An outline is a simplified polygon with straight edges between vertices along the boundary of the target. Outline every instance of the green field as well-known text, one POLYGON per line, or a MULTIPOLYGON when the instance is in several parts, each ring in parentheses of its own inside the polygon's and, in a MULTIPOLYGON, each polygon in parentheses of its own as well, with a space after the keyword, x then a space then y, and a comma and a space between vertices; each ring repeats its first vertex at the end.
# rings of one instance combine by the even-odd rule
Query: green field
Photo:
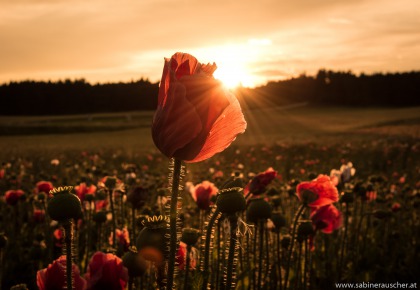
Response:
MULTIPOLYGON (((251 110, 244 112, 248 125, 247 131, 242 135, 238 137, 234 144, 240 146, 244 145, 267 144, 275 142, 295 143, 310 142, 322 142, 337 143, 349 141, 354 142, 379 138, 389 138, 396 139, 407 138, 419 140, 420 136, 420 107, 402 108, 395 109, 385 108, 344 108, 330 107, 322 108, 305 105, 299 105, 294 107, 282 108, 270 108, 251 110)), ((88 151, 121 149, 129 153, 155 151, 150 132, 150 127, 154 112, 127 112, 90 115, 27 117, 0 117, 0 133, 1 155, 18 154, 36 154, 49 153, 54 154, 68 150, 84 150, 88 151)))

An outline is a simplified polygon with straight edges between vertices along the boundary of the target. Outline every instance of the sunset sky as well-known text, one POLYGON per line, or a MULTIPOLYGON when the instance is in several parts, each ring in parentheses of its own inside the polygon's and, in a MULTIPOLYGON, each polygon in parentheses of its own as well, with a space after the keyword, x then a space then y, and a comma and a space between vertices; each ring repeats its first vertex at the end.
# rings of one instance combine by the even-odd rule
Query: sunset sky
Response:
POLYGON ((50 80, 84 78, 91 83, 138 80, 142 77, 155 82, 160 80, 164 59, 179 51, 191 53, 202 62, 216 62, 219 68, 215 75, 230 85, 241 83, 245 86, 253 86, 303 73, 313 75, 321 68, 336 70, 351 70, 356 73, 390 72, 420 70, 420 0, 298 0, 294 1, 276 0, 131 0, 110 1, 104 0, 0 0, 0 83, 29 79, 36 80, 50 80))

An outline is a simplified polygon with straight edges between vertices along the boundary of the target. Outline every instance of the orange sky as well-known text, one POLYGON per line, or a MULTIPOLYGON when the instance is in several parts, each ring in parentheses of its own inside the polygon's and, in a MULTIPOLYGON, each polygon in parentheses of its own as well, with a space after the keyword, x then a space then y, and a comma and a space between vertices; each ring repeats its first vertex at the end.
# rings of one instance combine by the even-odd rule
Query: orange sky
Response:
POLYGON ((0 0, 0 83, 25 79, 50 80, 83 78, 91 82, 107 82, 136 80, 144 76, 154 82, 160 80, 164 57, 170 57, 175 51, 190 52, 202 62, 216 62, 219 68, 217 76, 234 84, 240 81, 247 86, 252 86, 302 73, 315 74, 319 68, 338 70, 351 70, 356 73, 389 72, 415 70, 420 70, 420 0, 298 0, 294 1, 278 0, 133 0, 112 1, 108 0, 0 0))

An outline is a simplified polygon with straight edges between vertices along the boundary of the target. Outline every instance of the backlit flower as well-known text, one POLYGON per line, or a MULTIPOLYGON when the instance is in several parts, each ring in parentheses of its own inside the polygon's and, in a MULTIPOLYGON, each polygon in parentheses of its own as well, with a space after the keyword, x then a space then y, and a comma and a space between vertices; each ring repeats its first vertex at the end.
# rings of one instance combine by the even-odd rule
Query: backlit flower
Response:
POLYGON ((86 275, 86 279, 88 283, 88 289, 93 289, 97 290, 104 289, 112 289, 117 290, 119 289, 124 290, 128 280, 128 270, 123 265, 122 260, 118 257, 112 254, 107 254, 100 252, 96 252, 92 257, 90 263, 89 261, 88 270, 86 275))
POLYGON ((260 173, 253 177, 251 181, 247 184, 244 190, 245 195, 249 193, 249 192, 257 195, 260 194, 264 193, 268 184, 277 176, 277 171, 270 167, 265 171, 260 173))
POLYGON ((196 58, 186 53, 175 53, 170 59, 166 58, 159 90, 158 106, 154 116, 152 128, 152 136, 155 144, 162 153, 171 158, 175 158, 189 162, 198 162, 209 158, 227 148, 234 140, 239 133, 243 133, 246 128, 246 122, 242 113, 239 103, 233 94, 225 90, 221 82, 213 78, 213 73, 217 68, 215 64, 209 64, 205 65, 198 62, 196 58))
POLYGON ((340 227, 342 223, 342 216, 340 212, 334 205, 330 204, 329 205, 323 206, 317 209, 312 209, 311 216, 310 216, 313 224, 316 230, 320 230, 325 233, 331 233, 340 227))
POLYGON ((308 204, 308 206, 313 207, 319 207, 334 203, 338 201, 339 197, 337 188, 334 185, 329 177, 325 175, 319 175, 317 178, 309 182, 302 182, 298 184, 296 189, 298 198, 303 202, 308 204))
MULTIPOLYGON (((46 268, 38 271, 36 279, 39 290, 60 289, 65 289, 66 281, 66 256, 61 256, 46 268)), ((85 280, 80 276, 80 272, 78 267, 74 264, 72 265, 73 277, 73 289, 80 290, 86 289, 87 284, 85 280)))
POLYGON ((212 183, 208 181, 204 181, 201 183, 190 187, 190 192, 193 198, 196 202, 198 207, 202 210, 206 210, 210 207, 211 201, 211 197, 217 194, 218 190, 218 188, 212 183))
POLYGON ((76 186, 75 185, 74 191, 81 201, 83 203, 86 194, 95 194, 97 188, 96 186, 92 184, 88 186, 87 184, 83 182, 76 186))
MULTIPOLYGON (((129 234, 127 228, 125 227, 122 229, 124 230, 116 229, 116 239, 117 241, 125 251, 127 251, 130 244, 129 234)), ((112 247, 113 243, 113 233, 111 232, 109 239, 109 243, 112 247)))
POLYGON ((22 195, 23 197, 24 193, 22 190, 8 190, 5 194, 5 199, 6 203, 13 206, 17 204, 21 197, 22 195))
POLYGON ((48 181, 39 181, 36 185, 36 190, 35 188, 36 193, 44 192, 45 193, 48 195, 51 189, 52 191, 54 187, 52 183, 48 181))

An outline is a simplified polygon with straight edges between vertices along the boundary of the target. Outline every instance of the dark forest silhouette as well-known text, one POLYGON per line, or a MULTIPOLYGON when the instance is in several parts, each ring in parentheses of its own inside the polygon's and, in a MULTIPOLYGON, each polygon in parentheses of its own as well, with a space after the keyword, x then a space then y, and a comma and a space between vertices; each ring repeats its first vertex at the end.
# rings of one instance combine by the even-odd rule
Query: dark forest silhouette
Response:
MULTIPOLYGON (((351 72, 337 72, 326 70, 320 70, 316 76, 301 75, 291 79, 274 82, 270 82, 265 85, 253 89, 249 88, 237 88, 236 93, 240 101, 245 107, 250 108, 265 106, 286 105, 303 102, 307 102, 314 105, 351 106, 372 106, 389 107, 420 106, 420 72, 389 73, 385 74, 380 73, 369 75, 362 74, 357 76, 351 72)), ((90 84, 83 79, 52 82, 32 81, 11 82, 0 86, 0 115, 45 115, 80 114, 106 112, 117 112, 141 110, 155 110, 157 105, 158 83, 153 83, 145 79, 124 83, 90 84)))

